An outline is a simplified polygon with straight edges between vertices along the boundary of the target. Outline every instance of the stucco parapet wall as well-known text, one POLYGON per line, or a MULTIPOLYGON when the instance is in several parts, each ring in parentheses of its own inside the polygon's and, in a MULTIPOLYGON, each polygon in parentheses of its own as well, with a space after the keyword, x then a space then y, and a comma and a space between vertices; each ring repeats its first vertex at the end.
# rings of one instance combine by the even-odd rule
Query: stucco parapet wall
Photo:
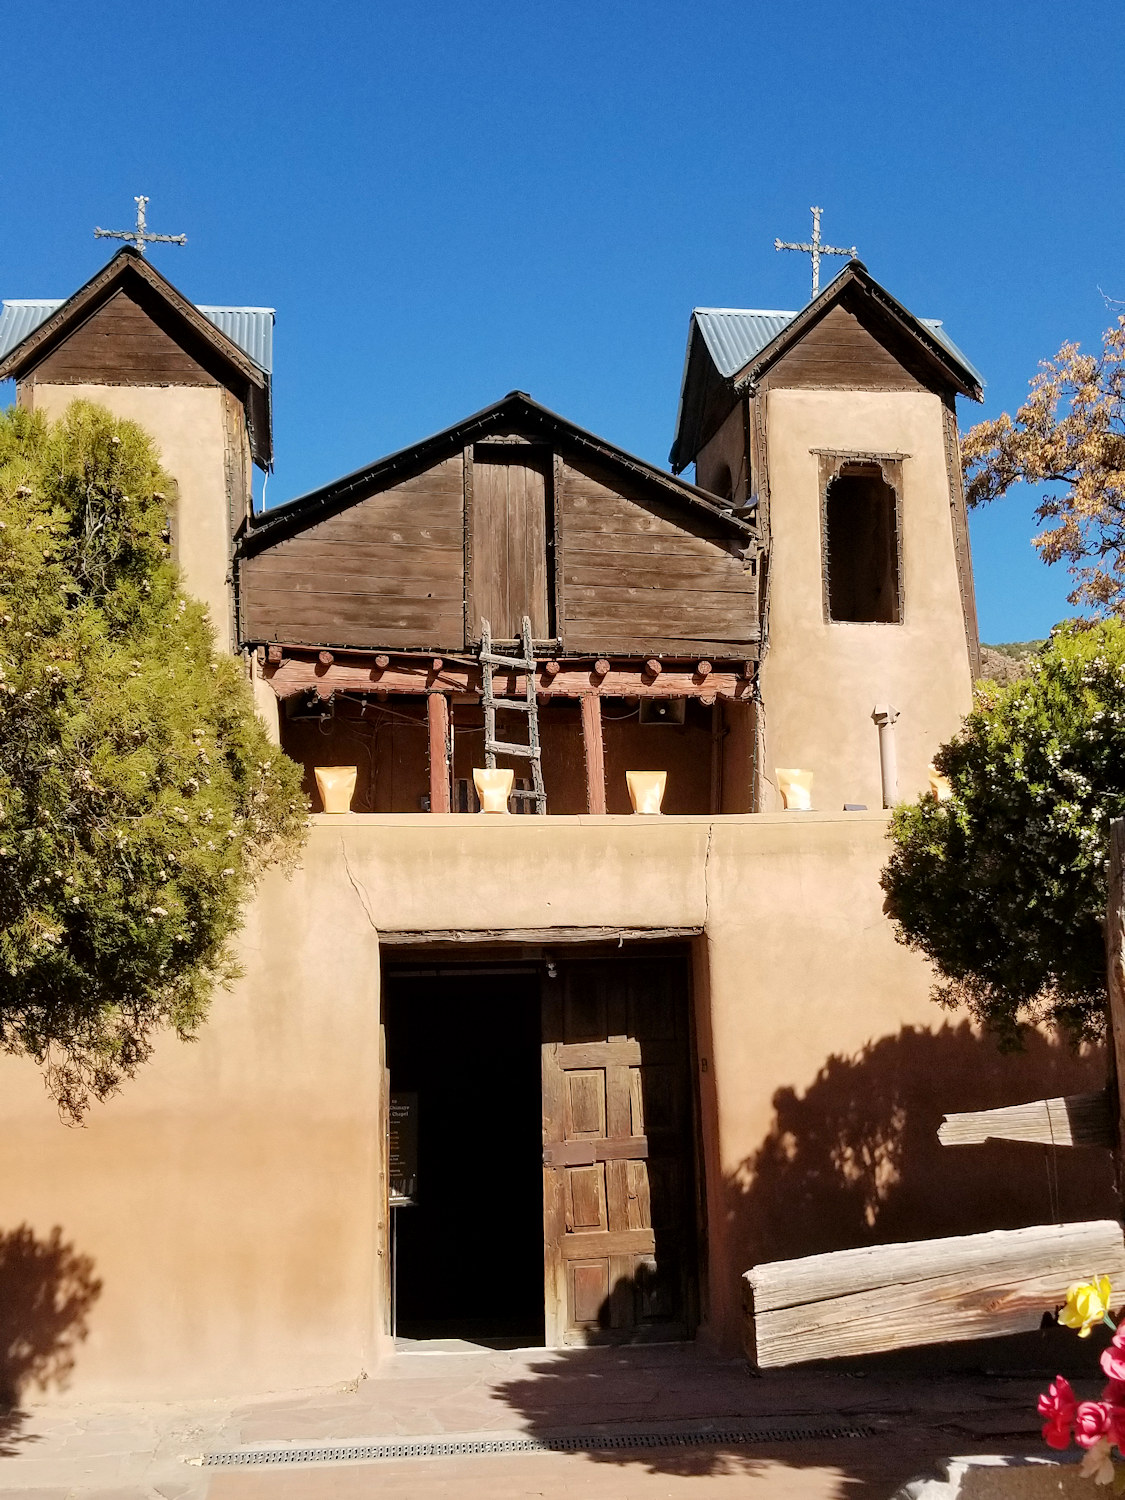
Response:
POLYGON ((761 860, 793 871, 797 887, 839 877, 840 864, 858 856, 866 873, 886 836, 888 814, 881 812, 841 814, 807 813, 641 818, 632 816, 508 817, 456 814, 314 814, 305 855, 305 866, 325 868, 341 863, 371 925, 380 932, 565 928, 705 928, 713 918, 753 922, 752 909, 735 900, 742 876, 761 860), (713 877, 721 872, 719 892, 713 877))

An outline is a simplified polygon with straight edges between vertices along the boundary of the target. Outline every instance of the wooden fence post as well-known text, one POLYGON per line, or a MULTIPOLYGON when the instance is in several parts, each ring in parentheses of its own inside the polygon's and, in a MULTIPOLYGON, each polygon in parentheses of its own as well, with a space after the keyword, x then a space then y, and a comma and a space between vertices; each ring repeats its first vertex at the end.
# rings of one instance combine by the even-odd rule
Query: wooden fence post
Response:
POLYGON ((1125 1077, 1125 818, 1111 821, 1108 895, 1105 929, 1109 1023, 1109 1044, 1111 1079, 1111 1098, 1116 1146, 1115 1159, 1119 1199, 1125 1196, 1125 1113, 1122 1108, 1121 1082, 1125 1077))

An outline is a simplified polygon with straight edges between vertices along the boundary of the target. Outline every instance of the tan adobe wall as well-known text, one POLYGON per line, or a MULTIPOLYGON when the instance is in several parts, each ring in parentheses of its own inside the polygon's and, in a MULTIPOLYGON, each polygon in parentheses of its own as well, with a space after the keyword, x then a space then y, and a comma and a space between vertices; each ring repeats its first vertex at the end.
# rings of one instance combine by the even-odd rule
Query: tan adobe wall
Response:
POLYGON ((967 639, 956 569, 940 397, 927 393, 769 390, 767 394, 771 537, 769 626, 771 643, 761 670, 767 740, 766 771, 771 778, 776 766, 814 771, 814 806, 832 812, 849 802, 881 807, 879 737, 871 716, 875 704, 889 702, 902 714, 895 728, 900 798, 911 798, 927 786, 927 766, 937 746, 956 731, 972 700, 967 639), (904 618, 902 624, 830 623, 825 620, 822 589, 823 550, 817 448, 847 453, 905 453, 901 502, 904 618))
POLYGON ((232 525, 236 527, 249 494, 250 464, 243 412, 237 401, 219 386, 133 386, 85 384, 51 385, 37 382, 24 389, 27 403, 54 420, 75 400, 89 400, 141 425, 156 443, 163 464, 178 484, 178 500, 172 526, 175 553, 187 591, 207 605, 219 648, 228 651, 234 647, 233 596, 230 584, 232 525))
MULTIPOLYGON (((876 878, 886 850, 883 815, 788 815, 727 818, 495 818, 415 815, 316 817, 302 867, 291 880, 271 875, 250 910, 240 949, 246 973, 193 1046, 166 1041, 140 1077, 76 1131, 60 1123, 31 1063, 0 1059, 0 1237, 26 1228, 42 1243, 57 1233, 101 1288, 88 1299, 88 1338, 75 1344, 70 1399, 157 1399, 273 1390, 345 1381, 372 1367, 382 1327, 381 1095, 377 926, 387 930, 511 927, 706 927, 696 946, 695 1003, 708 1228, 709 1337, 734 1350, 740 1341, 739 1276, 754 1259, 864 1243, 1046 1221, 1050 1213, 1040 1149, 998 1145, 944 1152, 934 1135, 941 1113, 1095 1086, 1099 1067, 1037 1042, 1027 1058, 1005 1058, 931 1004, 927 966, 892 940, 876 878)), ((1113 1211, 1108 1156, 1059 1173, 1063 1219, 1113 1211)))

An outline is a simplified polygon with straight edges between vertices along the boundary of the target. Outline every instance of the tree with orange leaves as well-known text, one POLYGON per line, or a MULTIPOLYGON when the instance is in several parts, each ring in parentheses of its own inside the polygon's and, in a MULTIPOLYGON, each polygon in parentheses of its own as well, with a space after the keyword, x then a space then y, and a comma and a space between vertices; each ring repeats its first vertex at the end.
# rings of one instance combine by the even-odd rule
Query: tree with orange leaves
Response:
POLYGON ((1083 354, 1077 344, 1065 344, 1031 382, 1029 397, 1012 418, 1007 414, 974 426, 963 438, 962 453, 970 507, 997 499, 1018 482, 1051 486, 1040 497, 1035 520, 1046 525, 1032 540, 1046 563, 1065 561, 1076 581, 1069 602, 1096 612, 1125 615, 1125 317, 1105 332, 1100 354, 1083 354))

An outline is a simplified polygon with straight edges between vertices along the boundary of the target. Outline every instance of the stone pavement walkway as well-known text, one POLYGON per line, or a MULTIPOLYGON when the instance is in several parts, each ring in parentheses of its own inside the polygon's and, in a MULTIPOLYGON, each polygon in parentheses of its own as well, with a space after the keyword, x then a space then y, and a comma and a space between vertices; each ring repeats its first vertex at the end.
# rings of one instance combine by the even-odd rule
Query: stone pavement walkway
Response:
POLYGON ((353 1386, 262 1400, 120 1407, 58 1406, 0 1417, 0 1494, 38 1500, 353 1500, 445 1500, 456 1495, 511 1500, 543 1496, 611 1500, 745 1496, 765 1500, 885 1500, 904 1481, 964 1452, 1042 1452, 1034 1409, 1040 1378, 784 1372, 755 1379, 742 1361, 721 1361, 695 1345, 498 1352, 454 1344, 405 1346, 370 1379, 353 1386), (539 1451, 357 1461, 215 1466, 200 1462, 205 1455, 234 1451, 433 1440, 502 1440, 575 1441, 573 1451, 539 1451), (692 1436, 687 1445, 636 1446, 673 1432, 692 1436), (867 1437, 824 1437, 825 1425, 865 1430, 867 1437), (732 1441, 731 1432, 753 1431, 762 1441, 732 1441), (802 1430, 810 1436, 788 1442, 775 1436, 802 1430))

